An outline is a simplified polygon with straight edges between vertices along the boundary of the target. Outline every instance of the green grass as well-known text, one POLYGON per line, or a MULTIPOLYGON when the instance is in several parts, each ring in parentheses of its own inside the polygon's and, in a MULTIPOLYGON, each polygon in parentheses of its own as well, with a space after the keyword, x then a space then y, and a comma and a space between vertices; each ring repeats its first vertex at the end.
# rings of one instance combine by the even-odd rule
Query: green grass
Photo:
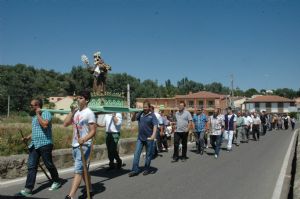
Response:
MULTIPOLYGON (((13 118, 4 119, 0 121, 0 156, 6 156, 26 153, 26 147, 21 138, 22 138, 19 130, 21 129, 25 137, 31 133, 31 118, 21 118, 17 117, 13 118)), ((54 149, 58 149, 69 148, 71 147, 73 133, 72 131, 72 127, 63 127, 62 124, 52 124, 52 133, 53 139, 54 149)), ((98 145, 105 143, 105 128, 97 128, 97 132, 93 142, 98 145)), ((121 131, 121 138, 125 138, 136 137, 137 133, 136 126, 131 129, 126 129, 124 126, 121 131)))

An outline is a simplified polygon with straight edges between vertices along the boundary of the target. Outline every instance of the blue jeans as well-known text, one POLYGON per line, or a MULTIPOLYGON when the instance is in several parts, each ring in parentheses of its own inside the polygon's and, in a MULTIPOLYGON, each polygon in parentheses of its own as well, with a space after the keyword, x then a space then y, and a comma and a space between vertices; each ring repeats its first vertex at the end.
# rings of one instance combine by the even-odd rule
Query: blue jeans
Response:
MULTIPOLYGON (((72 153, 74 161, 74 173, 82 175, 83 171, 83 163, 81 153, 79 145, 78 147, 73 147, 72 153)), ((89 163, 86 161, 88 161, 91 149, 91 146, 86 145, 82 145, 82 149, 87 165, 87 172, 89 169, 89 163)))
POLYGON ((221 144, 222 135, 211 135, 210 137, 210 141, 212 146, 214 150, 216 155, 219 155, 221 144))
POLYGON ((55 182, 59 182, 59 178, 57 170, 52 160, 52 155, 53 145, 49 144, 36 149, 35 149, 33 145, 29 150, 29 155, 27 164, 28 170, 27 178, 26 181, 25 188, 32 190, 33 190, 36 179, 36 176, 40 157, 42 157, 44 163, 46 167, 49 171, 51 175, 52 180, 55 182))
POLYGON ((142 141, 139 139, 138 138, 136 145, 133 162, 132 171, 136 173, 138 173, 140 172, 139 168, 139 164, 140 156, 142 152, 144 145, 146 148, 145 167, 145 171, 146 170, 150 169, 151 160, 153 155, 153 146, 154 148, 153 140, 142 141))
POLYGON ((199 151, 204 150, 204 146, 205 142, 204 138, 205 134, 205 130, 203 130, 199 132, 195 132, 196 138, 197 138, 196 141, 197 148, 198 152, 201 152, 199 151))

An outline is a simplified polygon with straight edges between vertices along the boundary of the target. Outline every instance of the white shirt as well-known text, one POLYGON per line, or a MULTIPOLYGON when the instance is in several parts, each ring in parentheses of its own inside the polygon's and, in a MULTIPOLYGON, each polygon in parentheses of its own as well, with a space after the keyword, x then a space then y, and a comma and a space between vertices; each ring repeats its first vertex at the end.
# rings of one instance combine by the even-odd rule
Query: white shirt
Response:
POLYGON ((105 114, 104 119, 106 130, 106 132, 112 132, 110 133, 116 132, 114 133, 119 132, 120 132, 121 128, 122 121, 122 117, 121 113, 116 113, 116 116, 118 120, 116 124, 113 119, 113 115, 111 114, 105 114))
POLYGON ((252 116, 248 116, 244 117, 245 126, 246 125, 248 126, 253 123, 253 121, 251 117, 252 116))
POLYGON ((159 113, 155 112, 154 113, 158 121, 158 128, 159 126, 165 124, 163 122, 163 118, 162 117, 159 113))
POLYGON ((258 125, 262 123, 261 122, 260 117, 257 116, 256 118, 254 117, 252 118, 253 122, 254 125, 258 125))
POLYGON ((219 115, 215 118, 212 116, 209 117, 210 121, 210 126, 212 135, 221 135, 221 131, 223 120, 223 116, 221 115, 219 115))
MULTIPOLYGON (((237 115, 234 114, 229 115, 228 113, 228 121, 230 121, 231 117, 234 115, 233 122, 236 122, 237 120, 237 115)), ((225 116, 224 119, 225 121, 225 116)))
MULTIPOLYGON (((73 137, 72 146, 74 147, 78 147, 79 145, 78 141, 77 130, 79 131, 80 137, 81 138, 85 136, 89 133, 89 124, 94 123, 96 123, 95 115, 94 114, 91 110, 90 108, 85 108, 85 109, 81 111, 79 109, 74 115, 72 123, 73 123, 73 137)), ((83 144, 89 145, 91 144, 91 139, 90 139, 83 144)))

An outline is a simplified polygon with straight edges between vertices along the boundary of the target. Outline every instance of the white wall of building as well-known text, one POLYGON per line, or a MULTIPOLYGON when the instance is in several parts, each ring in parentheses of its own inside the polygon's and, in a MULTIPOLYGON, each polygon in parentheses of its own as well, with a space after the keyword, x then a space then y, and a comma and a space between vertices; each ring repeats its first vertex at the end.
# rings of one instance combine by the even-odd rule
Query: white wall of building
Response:
POLYGON ((266 103, 260 103, 260 108, 259 112, 266 111, 266 103))
POLYGON ((271 103, 271 112, 273 113, 277 113, 278 111, 278 103, 271 103))
POLYGON ((251 111, 252 111, 256 108, 254 108, 254 103, 246 103, 246 108, 245 106, 246 110, 251 111))
POLYGON ((289 112, 290 103, 284 103, 283 106, 283 112, 285 113, 289 112))

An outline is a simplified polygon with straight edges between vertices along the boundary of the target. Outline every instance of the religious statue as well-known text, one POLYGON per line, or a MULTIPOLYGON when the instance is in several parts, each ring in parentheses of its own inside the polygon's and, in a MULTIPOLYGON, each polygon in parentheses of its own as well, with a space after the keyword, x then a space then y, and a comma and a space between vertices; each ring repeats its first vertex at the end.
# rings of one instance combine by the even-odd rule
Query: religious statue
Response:
POLYGON ((101 58, 101 54, 98 50, 98 52, 94 53, 94 64, 92 67, 89 63, 89 61, 86 55, 82 55, 81 58, 82 62, 87 65, 87 68, 94 77, 93 88, 93 92, 97 94, 103 94, 105 93, 105 89, 107 76, 108 71, 112 70, 111 69, 111 66, 105 63, 103 59, 101 58))

